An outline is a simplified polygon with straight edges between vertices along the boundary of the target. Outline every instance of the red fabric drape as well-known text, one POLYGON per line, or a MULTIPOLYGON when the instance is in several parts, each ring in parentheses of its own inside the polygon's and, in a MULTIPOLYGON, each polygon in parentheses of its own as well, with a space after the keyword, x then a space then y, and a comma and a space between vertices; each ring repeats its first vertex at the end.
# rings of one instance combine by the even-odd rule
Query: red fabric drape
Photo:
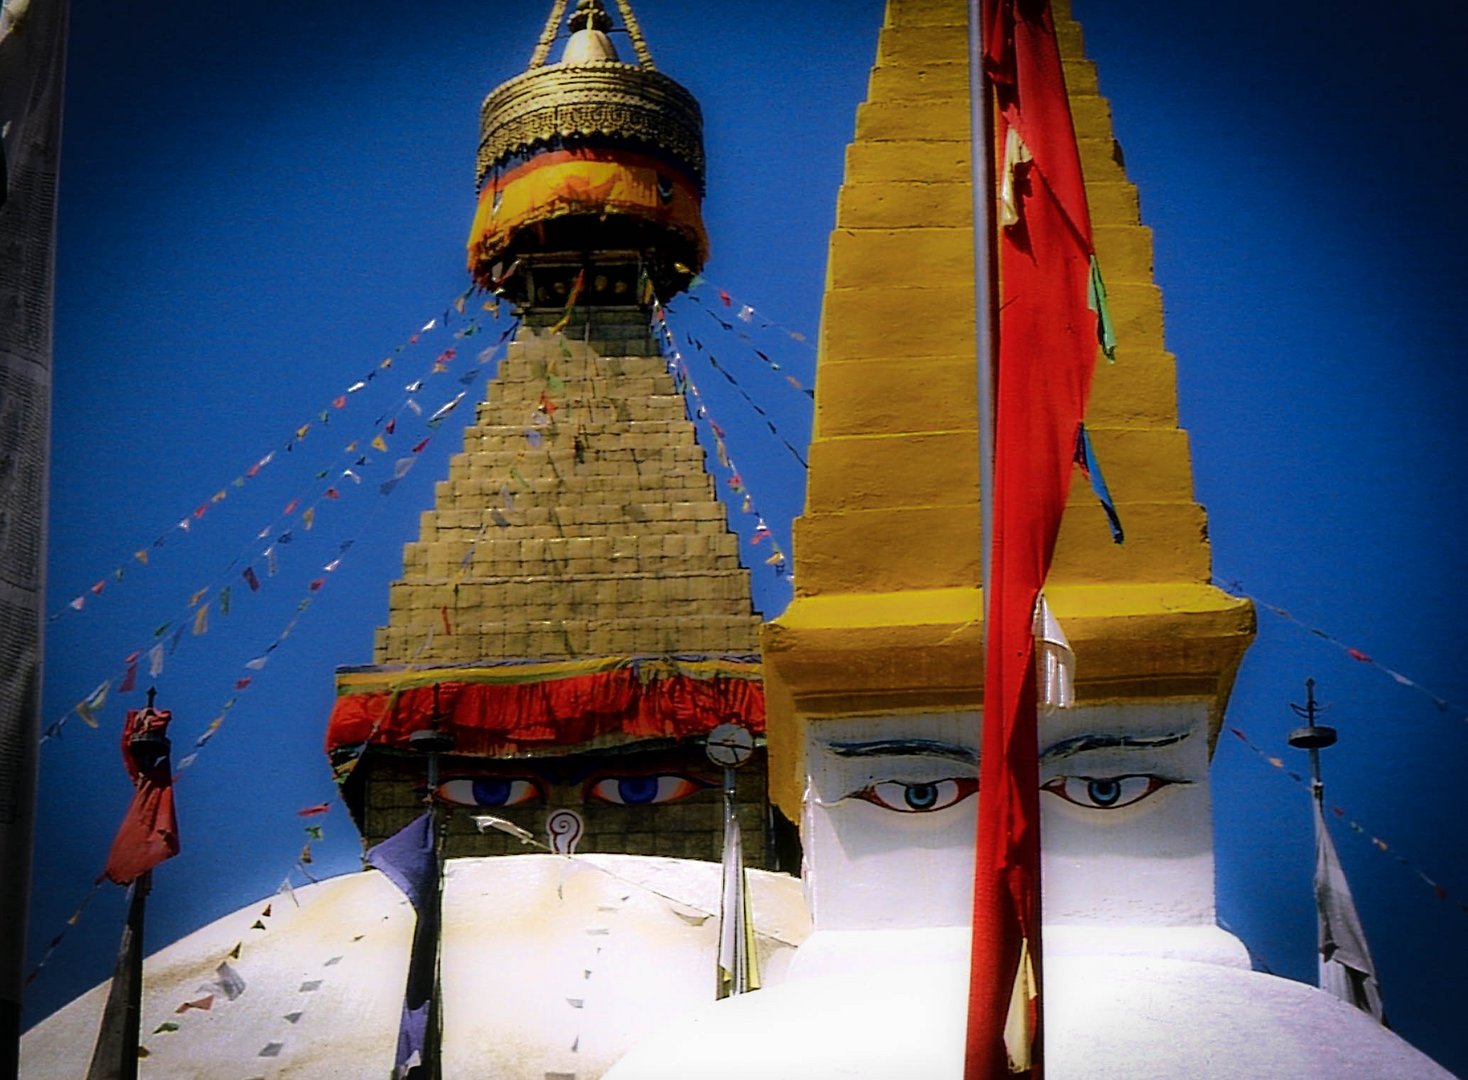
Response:
POLYGON ((108 879, 118 884, 127 885, 179 851, 179 837, 173 797, 171 763, 166 753, 155 761, 141 763, 135 758, 131 742, 134 735, 147 731, 164 735, 171 720, 171 712, 149 708, 128 711, 122 735, 122 752, 124 763, 135 786, 134 796, 115 837, 104 872, 108 879))
MULTIPOLYGON (((1049 568, 1070 481, 1077 428, 1084 415, 1096 348, 1096 314, 1087 308, 1092 246, 1081 171, 1049 5, 1045 0, 984 0, 985 63, 997 95, 999 162, 1011 127, 1023 142, 1030 160, 1016 166, 1013 179, 1020 219, 1000 230, 999 245, 1001 295, 995 393, 995 476, 991 557, 969 1009, 965 1077, 977 1080, 1013 1075, 1003 1033, 1025 943, 1037 981, 1040 974, 1040 861, 1033 611, 1049 568)), ((1030 1006, 1032 1078, 1042 1075, 1040 998, 1030 1006)))
POLYGON ((337 699, 328 727, 327 751, 371 741, 375 745, 406 746, 409 733, 428 726, 435 709, 455 737, 455 753, 491 754, 515 745, 574 746, 611 733, 641 738, 701 735, 722 722, 739 722, 758 734, 764 730, 764 696, 761 682, 746 678, 702 678, 674 675, 646 679, 630 668, 592 674, 532 682, 440 682, 434 686, 345 694, 337 699))

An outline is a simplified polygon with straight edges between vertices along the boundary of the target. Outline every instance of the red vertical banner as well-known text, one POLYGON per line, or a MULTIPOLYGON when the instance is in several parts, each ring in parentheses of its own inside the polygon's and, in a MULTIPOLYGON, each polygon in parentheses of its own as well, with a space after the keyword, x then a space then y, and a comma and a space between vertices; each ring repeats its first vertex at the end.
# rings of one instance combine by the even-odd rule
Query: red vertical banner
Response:
POLYGON ((996 98, 996 175, 999 181, 998 248, 1000 295, 994 393, 994 476, 991 549, 968 1027, 965 1080, 1023 1075, 1038 1079, 1043 1071, 1039 801, 1034 609, 1050 565, 1069 486, 1079 425, 1083 419, 1097 347, 1097 313, 1089 307, 1093 247, 1080 164, 1048 0, 983 0, 984 66, 996 98))

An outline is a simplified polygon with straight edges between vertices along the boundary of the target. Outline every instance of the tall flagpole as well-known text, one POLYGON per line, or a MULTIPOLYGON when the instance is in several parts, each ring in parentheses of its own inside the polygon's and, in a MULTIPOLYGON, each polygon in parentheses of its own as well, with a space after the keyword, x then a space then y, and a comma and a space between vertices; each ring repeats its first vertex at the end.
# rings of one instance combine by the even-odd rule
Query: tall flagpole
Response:
POLYGON ((993 524, 994 448, 993 404, 997 298, 996 250, 994 240, 994 140, 989 88, 983 65, 981 0, 969 0, 968 14, 972 203, 975 290, 974 295, 981 532, 981 584, 983 588, 984 623, 980 649, 987 640, 993 524))

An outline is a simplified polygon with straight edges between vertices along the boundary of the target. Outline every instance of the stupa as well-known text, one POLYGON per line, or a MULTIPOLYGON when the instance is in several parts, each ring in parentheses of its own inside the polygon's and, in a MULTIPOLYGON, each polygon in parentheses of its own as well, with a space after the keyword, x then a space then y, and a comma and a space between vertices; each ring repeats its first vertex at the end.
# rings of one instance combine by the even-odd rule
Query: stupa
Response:
MULTIPOLYGON (((964 0, 889 0, 866 100, 859 108, 830 244, 805 515, 795 524, 796 600, 763 632, 772 800, 800 824, 813 933, 799 948, 783 985, 703 1010, 695 1020, 637 1047, 607 1080, 916 1076, 957 1079, 963 1072, 983 678, 979 450, 975 337, 968 22, 964 0), (697 1048, 730 1047, 712 1064, 697 1048)), ((1209 763, 1235 673, 1255 630, 1252 606, 1211 584, 1206 514, 1193 498, 1187 436, 1177 423, 1174 359, 1165 348, 1161 294, 1152 278, 1151 244, 1077 25, 1062 2, 1053 16, 1117 344, 1115 364, 1098 364, 1086 424, 1126 535, 1114 544, 1105 511, 1085 485, 1072 486, 1044 596, 1055 621, 1042 635, 1074 653, 1073 707, 1043 710, 1039 723, 1046 1075, 1072 1077, 1446 1076, 1442 1070, 1364 1013, 1325 993, 1252 971, 1245 947, 1215 923, 1209 763)), ((1050 19, 1042 4, 1023 17, 1050 19)))
MULTIPOLYGON (((520 856, 449 861, 444 904, 445 1075, 555 1078, 958 1077, 962 1052, 981 672, 965 6, 959 0, 891 0, 833 231, 806 514, 796 535, 801 590, 787 614, 763 631, 771 797, 802 828, 804 887, 816 931, 808 936, 800 883, 785 875, 753 875, 766 988, 701 1008, 711 998, 717 867, 690 858, 520 856), (903 334, 885 317, 894 296, 904 306, 903 334)), ((698 739, 654 706, 536 727, 489 723, 505 689, 646 670, 636 684, 752 687, 755 620, 736 605, 701 617, 649 581, 736 571, 721 515, 654 514, 596 425, 617 418, 673 441, 651 443, 702 492, 692 440, 672 436, 677 402, 667 412, 598 412, 596 390, 613 381, 630 397, 666 399, 636 298, 696 268, 705 248, 684 203, 649 232, 637 200, 673 207, 689 171, 659 183, 657 166, 625 156, 669 151, 647 128, 497 143, 488 123, 481 160, 485 197, 470 243, 477 280, 501 290, 524 310, 524 328, 414 545, 370 667, 340 672, 330 745, 369 838, 383 837, 416 812, 428 780, 416 733, 453 731, 438 791, 540 833, 548 808, 587 813, 583 847, 610 853, 619 833, 587 804, 590 761, 692 752, 698 739), (641 506, 629 535, 570 532, 603 520, 555 509, 570 493, 620 492, 610 505, 641 506), (566 197, 543 202, 513 185, 581 158, 625 172, 557 187, 566 197), (606 224, 610 239, 590 257, 564 230, 606 224), (520 465, 524 445, 543 451, 542 471, 520 465), (635 188, 635 169, 652 168, 652 188, 635 188), (620 602, 601 615, 600 586, 620 602)), ((1251 972, 1242 944, 1214 924, 1208 757, 1253 621, 1248 604, 1209 583, 1206 518, 1194 498, 1145 230, 1075 25, 1058 18, 1088 186, 1121 342, 1115 368, 1100 368, 1089 422, 1129 538, 1115 547, 1101 511, 1077 491, 1046 594, 1077 658, 1077 706, 1043 722, 1048 1069, 1052 1077, 1447 1076, 1367 1015, 1301 984, 1251 972)), ((169 1017, 253 919, 270 924, 241 965, 251 991, 195 1022, 192 1040, 157 1041, 150 1068, 169 1077, 379 1075, 388 1070, 412 919, 394 888, 374 872, 301 889, 300 907, 262 917, 258 904, 201 931, 152 959, 157 998, 144 1026, 169 1017)), ((100 1007, 101 987, 27 1036, 28 1077, 78 1075, 100 1007)), ((610 72, 601 4, 582 0, 562 66, 610 72)), ((607 811, 646 813, 638 844, 669 852, 661 819, 698 802, 626 806, 625 775, 597 774, 607 811)), ((514 849, 519 841, 450 829, 450 855, 514 849)))
MULTIPOLYGON (((691 94, 654 67, 628 3, 618 5, 638 61, 620 60, 602 0, 577 0, 559 62, 547 63, 569 5, 557 0, 527 71, 489 94, 482 113, 479 205, 468 244, 469 273, 518 330, 405 558, 370 665, 341 667, 326 745, 365 848, 395 834, 433 800, 446 818, 439 969, 443 1076, 596 1078, 633 1045, 717 993, 725 779, 706 756, 706 734, 720 723, 738 723, 757 741, 751 759, 734 772, 745 864, 757 868, 771 857, 763 749, 763 693, 749 580, 683 403, 651 328, 653 304, 682 288, 704 261, 702 116, 691 94)), ((329 879, 227 916, 151 956, 145 965, 140 1075, 189 1078, 389 1075, 416 922, 408 900, 376 870, 329 879)), ((23 1040, 27 1080, 86 1075, 106 983, 39 1024, 23 1040)), ((747 887, 759 968, 776 980, 809 925, 796 879, 753 869, 747 887)))

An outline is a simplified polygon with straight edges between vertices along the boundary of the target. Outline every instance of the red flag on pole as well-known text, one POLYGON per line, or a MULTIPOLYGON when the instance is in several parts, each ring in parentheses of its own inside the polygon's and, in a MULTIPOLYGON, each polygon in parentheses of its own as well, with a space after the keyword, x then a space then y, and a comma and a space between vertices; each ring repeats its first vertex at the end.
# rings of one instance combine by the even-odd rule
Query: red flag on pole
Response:
POLYGON ((995 137, 1000 192, 998 254, 1001 288, 994 390, 994 506, 984 508, 992 523, 983 729, 965 1078, 973 1080, 1042 1073, 1039 807, 1034 612, 1050 564, 1071 477, 1078 427, 1083 419, 1097 345, 1098 313, 1090 308, 1093 263, 1090 226, 1079 159, 1048 0, 982 0, 983 62, 998 104, 995 137))
POLYGON ((179 841, 172 786, 172 774, 166 732, 172 713, 150 707, 128 711, 122 735, 122 757, 135 786, 135 794, 115 837, 104 872, 106 877, 117 884, 129 884, 160 863, 178 853, 179 841))

